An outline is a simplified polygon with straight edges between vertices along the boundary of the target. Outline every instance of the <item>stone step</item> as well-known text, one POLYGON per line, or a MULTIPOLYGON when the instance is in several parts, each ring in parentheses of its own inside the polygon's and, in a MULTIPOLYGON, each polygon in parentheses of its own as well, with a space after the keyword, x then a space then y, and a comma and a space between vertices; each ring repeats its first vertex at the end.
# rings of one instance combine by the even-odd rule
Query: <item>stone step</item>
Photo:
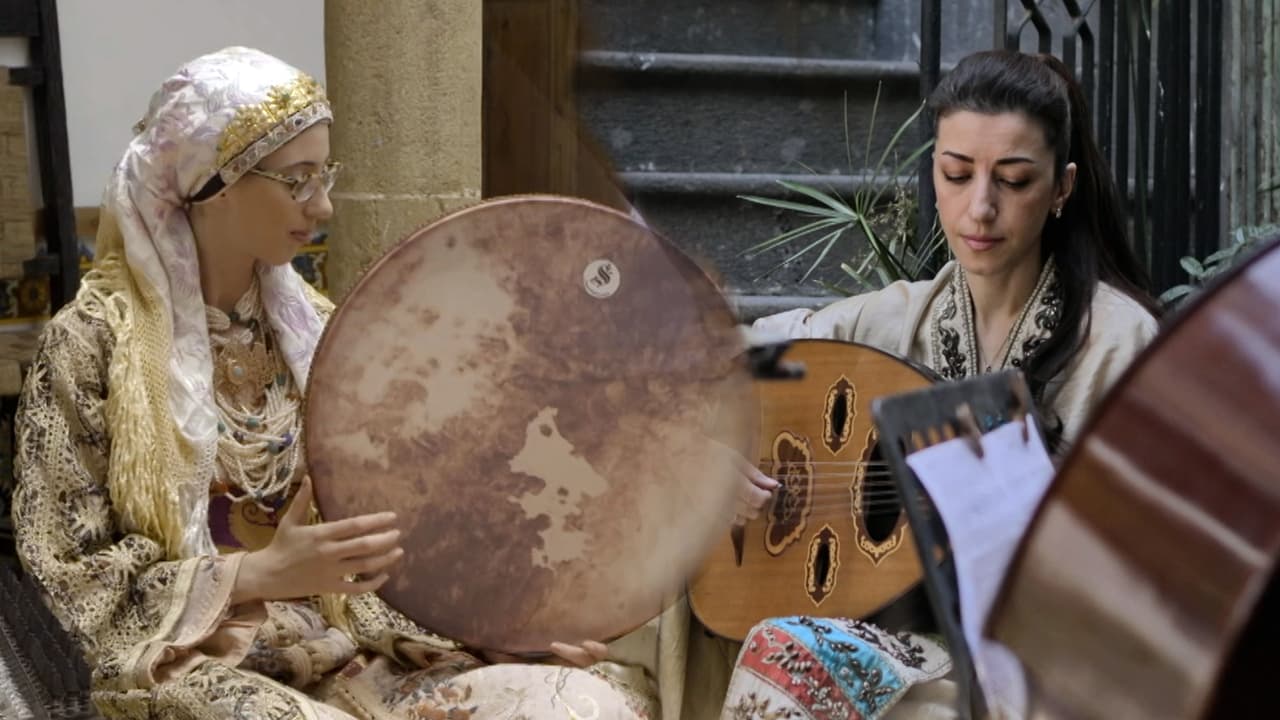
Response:
POLYGON ((625 188, 632 192, 644 194, 690 194, 751 195, 808 200, 792 193, 781 183, 786 182, 819 188, 825 192, 837 194, 848 201, 855 193, 873 191, 888 184, 906 185, 913 190, 917 179, 915 175, 905 174, 895 177, 887 173, 832 174, 790 173, 640 172, 620 172, 617 176, 625 188))
MULTIPOLYGON (((920 1, 911 0, 581 0, 579 11, 588 48, 646 52, 701 53, 899 61, 916 62, 920 51, 920 1)), ((942 60, 946 62, 994 45, 992 4, 981 0, 948 0, 941 4, 942 60)), ((1009 7, 1012 19, 1017 23, 1022 8, 1009 7)))
MULTIPOLYGON (((717 55, 601 51, 587 54, 582 61, 579 108, 585 124, 609 154, 616 169, 623 172, 846 173, 867 169, 866 152, 869 134, 872 164, 903 122, 919 109, 916 65, 904 63, 717 55)), ((902 153, 908 153, 923 138, 923 123, 919 119, 899 143, 902 153)))
MULTIPOLYGON (((591 46, 622 50, 681 52, 736 53, 822 57, 877 57, 877 47, 891 43, 879 39, 881 6, 899 3, 819 0, 725 0, 682 2, 656 2, 652 0, 583 0, 580 10, 591 46)), ((908 38, 895 38, 905 44, 908 38)))
MULTIPOLYGON (((649 223, 713 272, 747 317, 808 303, 830 302, 833 284, 845 291, 862 290, 838 265, 866 252, 865 241, 857 232, 847 233, 823 261, 823 270, 802 281, 817 251, 786 268, 769 270, 817 237, 749 258, 742 251, 807 221, 796 213, 747 203, 739 195, 789 196, 776 182, 780 177, 849 194, 868 184, 870 172, 893 172, 876 161, 904 120, 919 109, 920 3, 904 0, 582 0, 580 7, 585 29, 578 85, 580 115, 609 156, 630 198, 649 223)), ((970 0, 942 3, 943 72, 964 54, 992 45, 989 4, 970 0)), ((923 121, 918 119, 897 148, 897 158, 904 158, 927 137, 923 121)), ((913 193, 915 168, 908 168, 902 183, 913 193)))

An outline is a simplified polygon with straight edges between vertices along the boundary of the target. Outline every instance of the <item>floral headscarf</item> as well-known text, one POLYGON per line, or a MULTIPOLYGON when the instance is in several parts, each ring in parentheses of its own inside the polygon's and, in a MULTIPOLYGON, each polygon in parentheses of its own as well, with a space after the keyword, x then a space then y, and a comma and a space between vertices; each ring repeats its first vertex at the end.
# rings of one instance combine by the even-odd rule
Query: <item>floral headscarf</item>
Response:
MULTIPOLYGON (((316 81, 298 69, 257 50, 233 46, 198 58, 181 67, 157 92, 106 188, 95 270, 86 276, 83 292, 100 296, 118 343, 109 368, 108 420, 114 429, 109 482, 113 502, 131 531, 140 531, 164 541, 172 557, 215 552, 208 528, 208 486, 213 475, 218 423, 212 388, 213 367, 195 241, 187 210, 190 201, 211 183, 230 185, 262 159, 316 123, 333 119, 325 93, 316 81)), ((309 364, 324 325, 313 304, 314 294, 290 265, 258 268, 263 305, 285 359, 299 387, 305 387, 309 364)))

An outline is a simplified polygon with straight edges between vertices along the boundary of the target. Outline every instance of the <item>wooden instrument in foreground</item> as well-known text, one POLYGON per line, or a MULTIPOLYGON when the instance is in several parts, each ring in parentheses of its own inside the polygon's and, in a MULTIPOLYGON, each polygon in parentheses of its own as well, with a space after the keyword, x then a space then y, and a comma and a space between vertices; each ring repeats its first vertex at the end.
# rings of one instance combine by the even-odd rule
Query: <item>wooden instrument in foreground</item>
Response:
POLYGON ((805 364, 804 379, 759 382, 759 468, 784 484, 759 518, 748 522, 740 534, 723 536, 689 590, 692 610, 707 628, 723 637, 740 640, 762 619, 791 615, 860 618, 879 610, 918 583, 922 576, 913 539, 886 463, 878 451, 871 410, 872 399, 931 385, 929 372, 866 345, 826 340, 795 340, 783 360, 805 364))
POLYGON ((1280 244, 1274 244, 1187 309, 1118 382, 1069 454, 1022 544, 988 624, 988 632, 1020 657, 1028 673, 1032 718, 1123 718, 1130 720, 1275 717, 1276 647, 1280 646, 1280 398, 1280 244))
POLYGON ((398 512, 406 556, 380 594, 388 603, 430 630, 479 648, 518 653, 544 653, 553 641, 609 640, 641 625, 678 597, 711 543, 729 531, 738 484, 729 447, 741 453, 751 438, 753 382, 740 357, 735 320, 713 283, 688 258, 629 216, 582 200, 543 196, 498 199, 462 210, 413 233, 369 270, 336 311, 314 356, 305 411, 307 456, 320 510, 328 520, 387 510, 398 512))

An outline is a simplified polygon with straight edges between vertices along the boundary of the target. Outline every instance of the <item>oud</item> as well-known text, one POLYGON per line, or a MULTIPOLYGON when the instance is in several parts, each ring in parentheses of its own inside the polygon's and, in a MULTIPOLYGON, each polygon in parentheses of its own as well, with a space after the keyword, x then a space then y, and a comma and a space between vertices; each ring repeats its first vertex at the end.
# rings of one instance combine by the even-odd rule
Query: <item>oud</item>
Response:
POLYGON ((876 397, 924 388, 934 382, 930 372, 870 346, 831 340, 801 340, 793 342, 784 359, 806 365, 803 379, 758 382, 759 408, 758 467, 782 484, 760 516, 717 545, 689 589, 692 611, 711 632, 739 641, 762 619, 792 615, 862 618, 888 605, 923 578, 914 541, 887 465, 879 451, 870 405, 876 397))

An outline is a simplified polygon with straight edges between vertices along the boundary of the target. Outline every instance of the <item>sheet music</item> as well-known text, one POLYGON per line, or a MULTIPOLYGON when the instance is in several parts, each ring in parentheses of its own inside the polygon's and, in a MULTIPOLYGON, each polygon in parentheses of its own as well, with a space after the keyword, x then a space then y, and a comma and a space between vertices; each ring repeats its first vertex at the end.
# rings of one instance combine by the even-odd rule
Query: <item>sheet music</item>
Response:
POLYGON ((974 658, 975 670, 992 711, 999 707, 1014 718, 1026 715, 1026 690, 1021 667, 1015 656, 996 641, 982 637, 981 632, 1014 553, 1052 479, 1054 468, 1031 418, 1030 442, 1023 442, 1021 422, 1006 423, 981 438, 985 457, 979 458, 964 439, 954 439, 913 453, 905 459, 929 494, 949 535, 955 562, 961 610, 961 625, 974 658))

